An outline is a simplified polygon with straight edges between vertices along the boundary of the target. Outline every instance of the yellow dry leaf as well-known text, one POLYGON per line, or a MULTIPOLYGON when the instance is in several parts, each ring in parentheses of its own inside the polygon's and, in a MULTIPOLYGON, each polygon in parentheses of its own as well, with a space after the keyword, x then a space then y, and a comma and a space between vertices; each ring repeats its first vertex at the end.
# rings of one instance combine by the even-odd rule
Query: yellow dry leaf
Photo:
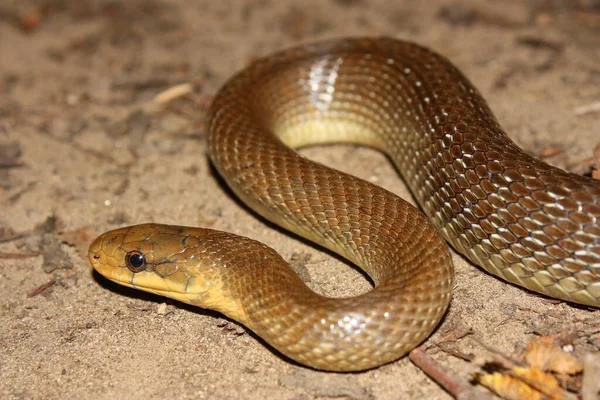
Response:
POLYGON ((581 363, 572 355, 561 350, 561 352, 556 354, 549 361, 547 365, 547 370, 560 374, 574 375, 579 373, 583 371, 583 367, 581 363))
POLYGON ((543 371, 550 371, 562 374, 574 375, 581 372, 584 369, 577 359, 570 354, 562 350, 554 341, 553 337, 545 336, 546 337, 534 338, 528 342, 525 358, 528 364, 543 371))
POLYGON ((573 396, 561 388, 556 378, 536 368, 524 367, 515 367, 506 372, 496 372, 491 374, 479 375, 475 377, 479 382, 493 391, 503 398, 513 400, 543 399, 554 400, 568 400, 573 398, 573 396))
POLYGON ((542 395, 541 393, 517 378, 499 372, 495 372, 490 374, 484 374, 475 376, 477 381, 503 398, 511 400, 540 400, 542 395))
POLYGON ((566 396, 555 377, 536 368, 532 367, 514 367, 511 372, 513 373, 515 377, 521 380, 538 391, 553 399, 565 398, 566 396))

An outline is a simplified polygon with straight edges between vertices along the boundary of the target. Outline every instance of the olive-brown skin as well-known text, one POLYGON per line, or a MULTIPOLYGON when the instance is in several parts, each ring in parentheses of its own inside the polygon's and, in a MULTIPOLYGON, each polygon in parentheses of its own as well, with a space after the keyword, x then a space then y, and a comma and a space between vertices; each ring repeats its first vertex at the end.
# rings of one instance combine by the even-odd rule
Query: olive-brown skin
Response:
POLYGON ((422 341, 439 322, 449 303, 454 276, 449 253, 442 237, 462 254, 489 272, 530 290, 572 302, 600 307, 600 181, 564 172, 524 153, 504 133, 481 95, 447 59, 413 43, 381 38, 377 39, 341 39, 293 48, 259 60, 229 80, 215 97, 208 118, 208 154, 221 175, 240 198, 261 216, 344 256, 367 272, 376 286, 372 291, 352 299, 329 299, 311 292, 274 251, 255 241, 211 230, 150 224, 123 228, 103 234, 90 247, 90 261, 100 273, 119 283, 220 311, 244 324, 288 357, 314 368, 340 371, 363 370, 397 359, 422 341), (393 160, 428 218, 394 194, 370 183, 303 158, 291 148, 330 142, 358 143, 382 150, 393 160), (133 273, 126 256, 134 251, 146 256, 143 271, 133 273))

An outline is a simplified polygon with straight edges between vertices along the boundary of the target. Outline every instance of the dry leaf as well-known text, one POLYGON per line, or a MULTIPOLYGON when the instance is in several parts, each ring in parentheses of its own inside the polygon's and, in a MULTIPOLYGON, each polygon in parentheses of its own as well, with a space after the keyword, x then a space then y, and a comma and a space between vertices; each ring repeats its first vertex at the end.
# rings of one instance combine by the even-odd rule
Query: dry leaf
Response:
POLYGON ((495 372, 490 374, 477 375, 476 380, 480 383, 500 396, 500 397, 512 400, 537 400, 541 399, 542 394, 517 378, 499 372, 495 372))
POLYGON ((512 369, 512 373, 518 378, 529 385, 550 398, 566 398, 566 396, 562 394, 563 390, 557 381, 552 375, 544 373, 544 372, 534 367, 516 367, 512 369))
POLYGON ((599 144, 595 146, 593 153, 594 157, 600 159, 600 144, 599 144))
POLYGON ((38 7, 30 8, 26 9, 19 14, 18 18, 20 26, 24 31, 29 32, 37 28, 43 16, 43 10, 38 7))
POLYGON ((536 368, 526 367, 516 367, 504 373, 500 372, 476 376, 477 381, 496 393, 503 398, 514 400, 542 399, 559 400, 565 400, 572 399, 573 396, 561 388, 556 378, 536 368))
POLYGON ((551 157, 559 154, 563 152, 562 151, 559 147, 551 145, 542 148, 539 152, 539 157, 543 158, 547 157, 551 157))
POLYGON ((574 375, 581 372, 583 368, 577 359, 563 350, 554 342, 554 338, 545 335, 545 337, 535 338, 528 342, 525 357, 527 364, 543 371, 550 371, 562 374, 574 375))

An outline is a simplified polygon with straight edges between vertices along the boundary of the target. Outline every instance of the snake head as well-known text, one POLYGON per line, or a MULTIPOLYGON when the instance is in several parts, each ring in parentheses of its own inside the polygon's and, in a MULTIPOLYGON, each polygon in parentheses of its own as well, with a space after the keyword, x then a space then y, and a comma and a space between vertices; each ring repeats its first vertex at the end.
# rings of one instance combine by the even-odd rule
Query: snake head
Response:
POLYGON ((223 282, 221 278, 221 266, 210 245, 215 242, 215 237, 224 233, 207 229, 151 224, 144 224, 107 231, 92 242, 88 252, 88 257, 94 269, 108 279, 122 285, 175 299, 184 302, 230 314, 230 309, 237 309, 229 296, 224 295, 223 282))

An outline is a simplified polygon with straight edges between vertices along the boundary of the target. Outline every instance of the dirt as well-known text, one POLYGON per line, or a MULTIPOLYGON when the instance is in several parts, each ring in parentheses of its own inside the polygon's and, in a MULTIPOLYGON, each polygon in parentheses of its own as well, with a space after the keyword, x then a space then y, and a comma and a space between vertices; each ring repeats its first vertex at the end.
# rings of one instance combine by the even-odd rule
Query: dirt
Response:
MULTIPOLYGON (((599 145, 600 99, 600 8, 598 1, 442 1, 330 0, 326 1, 224 0, 37 1, 5 0, 0 6, 0 325, 0 397, 5 399, 110 398, 312 399, 317 398, 383 399, 402 398, 446 399, 451 397, 406 358, 364 373, 336 374, 310 370, 286 360, 245 328, 218 314, 113 285, 91 271, 85 248, 98 233, 123 225, 152 222, 211 227, 258 239, 278 250, 316 291, 333 296, 346 296, 369 290, 369 283, 361 274, 327 254, 267 224, 237 201, 210 166, 205 153, 204 115, 211 98, 227 78, 255 58, 290 45, 341 36, 383 35, 415 41, 448 56, 481 90, 510 136, 527 151, 570 171, 590 175, 596 162, 593 149, 599 145), (191 92, 157 106, 156 95, 178 85, 191 85, 191 92)), ((443 322, 425 344, 425 349, 450 375, 470 380, 479 367, 456 354, 482 355, 491 351, 517 358, 530 338, 549 334, 563 339, 578 359, 600 350, 600 315, 598 311, 535 295, 489 275, 454 254, 457 282, 451 306, 443 322)), ((410 194, 385 157, 369 149, 341 145, 302 150, 304 155, 375 182, 411 200, 410 194)))

